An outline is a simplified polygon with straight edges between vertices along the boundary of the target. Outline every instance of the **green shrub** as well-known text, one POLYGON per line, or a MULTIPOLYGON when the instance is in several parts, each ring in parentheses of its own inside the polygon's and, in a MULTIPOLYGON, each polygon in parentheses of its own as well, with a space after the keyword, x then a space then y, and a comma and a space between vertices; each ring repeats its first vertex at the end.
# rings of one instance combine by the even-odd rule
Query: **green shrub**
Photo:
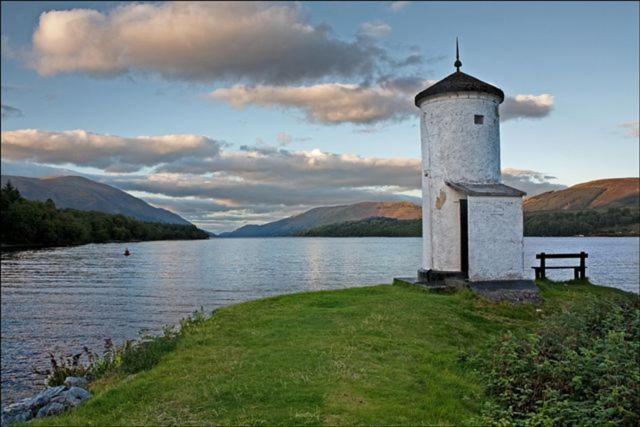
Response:
POLYGON ((491 400, 484 408, 479 424, 490 425, 637 425, 640 421, 640 303, 635 299, 631 301, 608 300, 592 301, 580 307, 575 307, 547 318, 544 325, 535 333, 520 337, 508 332, 491 344, 489 350, 477 360, 491 400))
POLYGON ((138 341, 128 340, 121 345, 115 345, 111 339, 105 339, 103 356, 101 356, 84 347, 83 352, 77 354, 57 357, 50 353, 50 369, 44 372, 35 372, 47 376, 46 383, 49 387, 62 385, 67 376, 82 376, 92 380, 99 378, 108 374, 119 373, 132 374, 150 369, 157 364, 164 355, 175 349, 180 339, 183 335, 204 323, 206 317, 202 309, 181 321, 179 327, 165 326, 161 335, 155 335, 142 334, 138 341))
POLYGON ((63 384, 65 379, 69 376, 80 377, 86 376, 90 373, 92 362, 94 355, 85 347, 83 352, 72 355, 62 356, 56 357, 53 353, 49 353, 51 369, 44 372, 34 371, 39 374, 47 375, 46 381, 46 385, 50 387, 58 386, 63 384), (85 354, 90 362, 86 364, 81 363, 81 357, 85 354))

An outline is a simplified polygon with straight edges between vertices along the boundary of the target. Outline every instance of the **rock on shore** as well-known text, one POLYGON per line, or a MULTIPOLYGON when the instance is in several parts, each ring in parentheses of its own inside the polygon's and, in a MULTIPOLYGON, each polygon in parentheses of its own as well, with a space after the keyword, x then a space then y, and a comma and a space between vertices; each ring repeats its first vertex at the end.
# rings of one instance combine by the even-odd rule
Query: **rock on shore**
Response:
POLYGON ((67 377, 65 380, 65 385, 47 388, 34 397, 25 399, 2 409, 1 422, 2 427, 17 422, 25 422, 33 418, 38 418, 52 415, 56 415, 79 405, 91 397, 91 393, 84 388, 88 383, 85 378, 77 377, 67 377))

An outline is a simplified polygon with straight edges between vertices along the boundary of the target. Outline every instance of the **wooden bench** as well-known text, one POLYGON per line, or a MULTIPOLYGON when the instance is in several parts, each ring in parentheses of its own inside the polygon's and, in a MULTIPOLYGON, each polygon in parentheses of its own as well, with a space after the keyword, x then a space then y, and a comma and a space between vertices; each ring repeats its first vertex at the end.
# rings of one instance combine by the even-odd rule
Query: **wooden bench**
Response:
POLYGON ((535 270, 535 279, 546 279, 546 270, 553 269, 574 269, 574 279, 586 279, 586 259, 588 255, 586 252, 574 253, 548 254, 543 252, 536 255, 536 259, 540 259, 540 265, 531 267, 535 270), (579 258, 580 262, 578 266, 573 265, 569 266, 546 266, 546 259, 566 259, 568 258, 579 258))

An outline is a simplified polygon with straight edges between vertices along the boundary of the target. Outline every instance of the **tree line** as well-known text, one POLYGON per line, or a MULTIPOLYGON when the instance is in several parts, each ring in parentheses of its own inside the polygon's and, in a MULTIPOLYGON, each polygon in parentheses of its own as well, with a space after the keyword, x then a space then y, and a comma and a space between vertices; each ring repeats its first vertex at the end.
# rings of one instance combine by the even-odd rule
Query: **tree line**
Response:
POLYGON ((596 209, 573 211, 560 211, 525 213, 524 224, 524 233, 528 236, 564 236, 587 235, 638 235, 640 231, 640 211, 637 207, 633 208, 625 207, 614 207, 605 209, 596 209))
POLYGON ((45 202, 27 200, 21 196, 19 191, 8 181, 0 190, 0 239, 3 245, 30 245, 57 246, 118 241, 124 242, 131 241, 194 239, 207 239, 209 234, 193 225, 187 225, 140 221, 126 216, 92 211, 81 211, 73 209, 58 209, 50 198, 45 202))
MULTIPOLYGON (((525 213, 524 218, 524 236, 565 236, 588 235, 640 235, 640 212, 639 208, 619 207, 605 209, 595 209, 576 211, 560 211, 525 213)), ((299 233, 299 236, 312 237, 420 237, 422 233, 421 220, 401 220, 390 218, 369 218, 363 220, 349 221, 321 226, 299 233)))
POLYGON ((366 219, 346 222, 321 226, 312 229, 301 233, 300 236, 310 237, 314 236, 335 237, 417 237, 422 235, 422 229, 421 220, 400 220, 392 218, 380 217, 374 217, 366 219))

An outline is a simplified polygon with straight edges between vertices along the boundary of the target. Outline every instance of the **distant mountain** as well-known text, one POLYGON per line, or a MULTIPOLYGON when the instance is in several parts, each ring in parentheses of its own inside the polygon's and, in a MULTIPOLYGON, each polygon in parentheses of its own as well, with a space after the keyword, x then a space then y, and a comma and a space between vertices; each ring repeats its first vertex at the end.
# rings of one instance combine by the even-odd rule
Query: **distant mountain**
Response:
POLYGON ((576 235, 595 236, 636 236, 640 234, 640 178, 617 178, 600 180, 583 183, 564 189, 545 193, 526 199, 524 203, 525 216, 524 222, 525 235, 538 236, 572 236, 576 235))
MULTIPOLYGON (((638 209, 640 202, 640 178, 616 178, 593 181, 576 185, 562 190, 547 192, 524 200, 525 228, 528 235, 597 235, 601 234, 614 235, 637 235, 639 230, 638 209)), ((219 237, 265 237, 288 236, 400 236, 421 235, 419 223, 421 219, 421 206, 408 202, 365 202, 351 205, 315 208, 296 216, 261 225, 247 225, 232 232, 220 233, 219 237), (396 221, 386 221, 381 218, 390 218, 396 221)))
POLYGON ((178 215, 167 210, 154 207, 140 199, 134 197, 123 191, 105 184, 99 183, 83 177, 75 176, 65 176, 41 178, 31 178, 7 175, 2 175, 0 179, 3 187, 9 181, 16 187, 25 199, 44 201, 51 198, 59 209, 69 208, 86 211, 97 211, 112 214, 120 214, 143 221, 176 224, 191 224, 178 215))
POLYGON ((221 233, 218 237, 264 237, 293 236, 320 226, 350 221, 355 221, 374 217, 393 218, 403 220, 412 220, 421 218, 421 207, 409 202, 362 202, 350 205, 315 208, 301 214, 273 222, 261 225, 247 225, 227 233, 221 233))
POLYGON ((542 211, 573 210, 608 208, 637 207, 640 203, 640 178, 615 178, 592 181, 575 185, 561 190, 543 193, 525 200, 524 207, 526 213, 542 211))

